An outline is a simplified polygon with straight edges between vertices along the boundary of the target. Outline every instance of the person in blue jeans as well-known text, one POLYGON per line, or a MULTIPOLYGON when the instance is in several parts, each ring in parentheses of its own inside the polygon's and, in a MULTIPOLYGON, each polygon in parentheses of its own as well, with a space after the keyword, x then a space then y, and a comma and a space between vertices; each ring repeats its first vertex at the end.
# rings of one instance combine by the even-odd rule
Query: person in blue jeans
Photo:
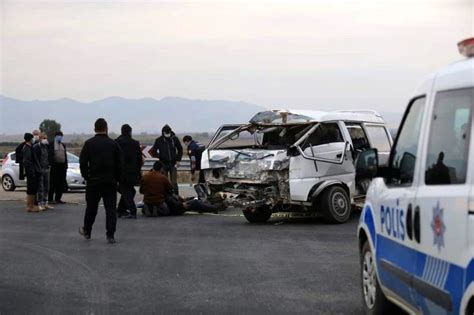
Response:
POLYGON ((51 159, 49 146, 47 136, 45 133, 42 133, 38 142, 33 145, 33 150, 40 165, 40 169, 38 175, 38 186, 37 197, 36 197, 38 204, 40 210, 53 209, 53 207, 49 205, 48 200, 50 180, 50 175, 51 159))

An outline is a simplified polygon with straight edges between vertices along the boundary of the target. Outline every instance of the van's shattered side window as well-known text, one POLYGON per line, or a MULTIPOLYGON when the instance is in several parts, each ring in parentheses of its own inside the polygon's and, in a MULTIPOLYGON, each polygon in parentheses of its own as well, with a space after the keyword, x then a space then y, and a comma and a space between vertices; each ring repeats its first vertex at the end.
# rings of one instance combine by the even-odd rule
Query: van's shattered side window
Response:
POLYGON ((342 135, 337 123, 322 123, 308 138, 303 146, 303 148, 310 146, 316 146, 331 143, 344 142, 342 135))
POLYGON ((311 117, 303 115, 299 115, 287 112, 271 111, 265 111, 257 114, 250 120, 251 123, 256 124, 286 124, 303 123, 311 121, 312 119, 311 117))

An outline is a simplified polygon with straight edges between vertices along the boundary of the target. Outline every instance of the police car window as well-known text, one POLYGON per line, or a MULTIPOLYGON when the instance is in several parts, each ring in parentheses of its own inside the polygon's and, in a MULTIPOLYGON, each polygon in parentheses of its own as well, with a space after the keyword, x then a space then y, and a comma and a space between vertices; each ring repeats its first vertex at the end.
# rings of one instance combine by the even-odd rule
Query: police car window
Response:
POLYGON ((304 148, 310 146, 308 145, 315 146, 331 143, 340 142, 344 142, 341 132, 337 123, 321 123, 318 127, 308 138, 305 142, 304 148))
POLYGON ((435 101, 433 114, 431 118, 431 123, 425 174, 425 183, 428 185, 464 184, 466 180, 471 123, 471 113, 472 109, 474 89, 463 89, 437 93, 435 101))
POLYGON ((370 146, 366 135, 361 125, 362 124, 352 123, 346 123, 347 129, 350 135, 354 148, 354 150, 359 151, 363 151, 369 148, 370 148, 370 146))
POLYGON ((397 139, 395 146, 393 150, 391 159, 392 177, 388 184, 392 185, 411 185, 413 179, 417 154, 421 125, 426 100, 425 96, 420 98, 415 99, 408 108, 405 118, 397 139))
POLYGON ((383 126, 366 126, 367 131, 372 145, 372 147, 376 148, 379 152, 389 152, 391 148, 389 139, 386 130, 383 126))

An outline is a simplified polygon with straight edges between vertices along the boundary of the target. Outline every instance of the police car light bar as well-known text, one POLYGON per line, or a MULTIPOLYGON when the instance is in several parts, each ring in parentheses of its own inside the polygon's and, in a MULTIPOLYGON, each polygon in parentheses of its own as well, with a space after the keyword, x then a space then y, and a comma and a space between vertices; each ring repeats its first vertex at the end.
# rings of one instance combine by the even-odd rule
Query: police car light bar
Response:
POLYGON ((458 47, 460 54, 466 57, 471 58, 469 57, 474 57, 474 38, 468 38, 458 43, 458 47))

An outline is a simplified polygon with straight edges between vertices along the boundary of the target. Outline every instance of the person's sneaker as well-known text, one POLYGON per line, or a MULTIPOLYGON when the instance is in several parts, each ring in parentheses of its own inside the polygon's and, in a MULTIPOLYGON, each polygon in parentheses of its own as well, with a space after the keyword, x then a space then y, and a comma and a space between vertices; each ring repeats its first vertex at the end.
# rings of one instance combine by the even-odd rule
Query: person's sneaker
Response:
POLYGON ((48 204, 45 204, 44 208, 45 207, 47 209, 54 209, 54 207, 48 204))
POLYGON ((87 233, 82 226, 81 228, 80 226, 79 230, 79 234, 83 236, 86 240, 90 240, 91 238, 91 237, 90 233, 87 233))
POLYGON ((41 206, 38 206, 39 211, 45 211, 47 208, 45 206, 39 205, 41 206))
POLYGON ((55 204, 65 204, 67 203, 61 200, 57 200, 56 199, 55 204))
POLYGON ((113 237, 107 237, 107 240, 108 244, 115 244, 116 242, 115 238, 113 237))

